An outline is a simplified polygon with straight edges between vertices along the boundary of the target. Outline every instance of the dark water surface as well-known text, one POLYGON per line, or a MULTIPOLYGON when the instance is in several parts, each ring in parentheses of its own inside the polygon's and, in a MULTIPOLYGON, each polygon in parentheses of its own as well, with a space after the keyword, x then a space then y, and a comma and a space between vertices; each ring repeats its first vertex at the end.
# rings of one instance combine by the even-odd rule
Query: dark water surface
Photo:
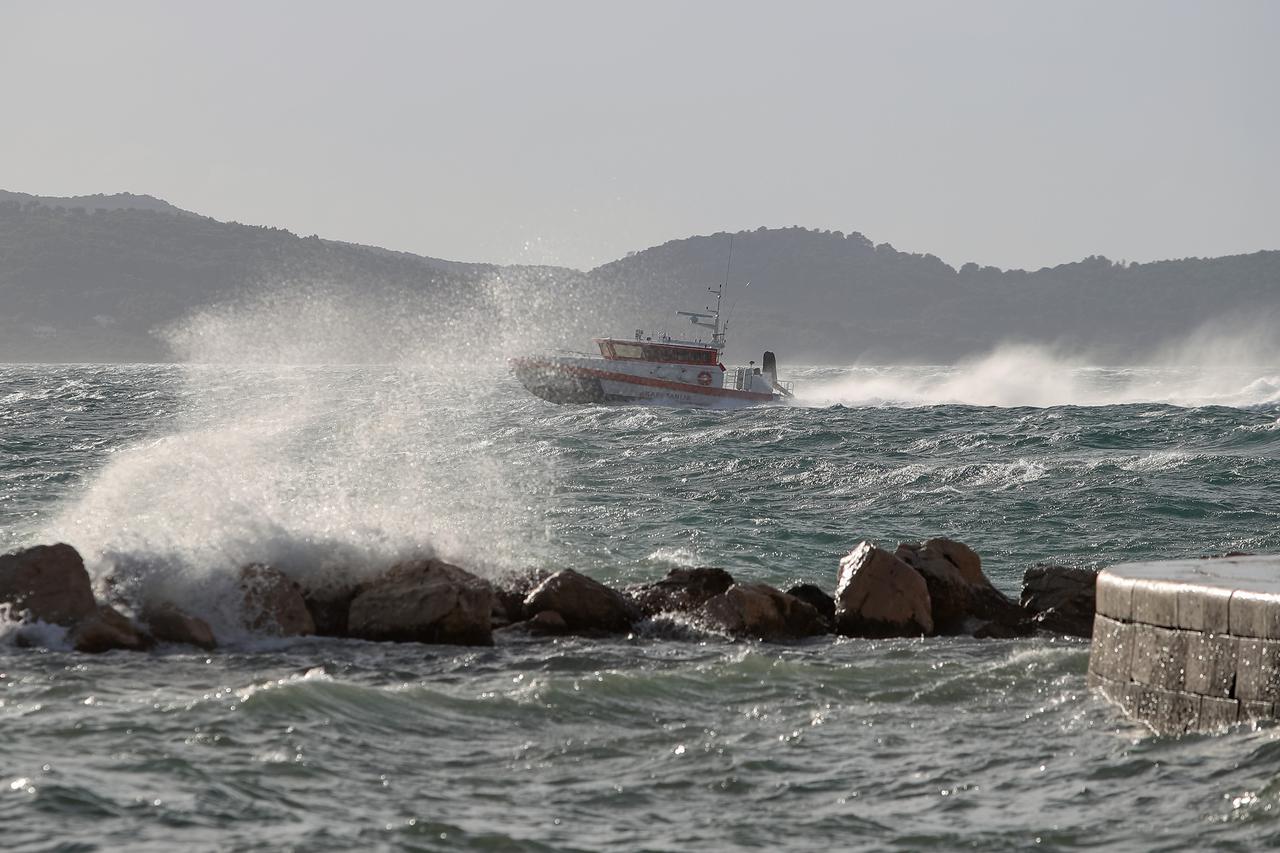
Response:
POLYGON ((242 563, 265 559, 301 577, 364 571, 421 546, 491 576, 517 567, 574 567, 615 583, 652 579, 675 565, 722 565, 742 579, 833 584, 838 559, 864 537, 886 543, 946 533, 975 546, 995 584, 1015 595, 1023 569, 1043 560, 1080 565, 1233 551, 1280 551, 1280 419, 1271 372, 1209 376, 1189 371, 1082 370, 1006 398, 954 369, 801 370, 802 406, 725 411, 556 407, 528 398, 504 375, 451 383, 414 369, 279 369, 0 366, 0 549, 59 538, 79 547, 94 573, 155 583, 211 621, 230 651, 196 655, 185 649, 88 657, 60 651, 56 629, 47 631, 50 650, 19 650, 0 624, 0 825, 6 849, 476 849, 480 850, 891 849, 1266 849, 1280 843, 1280 743, 1271 727, 1212 737, 1152 738, 1086 694, 1087 643, 1065 639, 825 641, 783 647, 730 642, 694 629, 680 642, 649 628, 613 641, 506 642, 485 650, 316 640, 278 642, 239 633, 229 581, 242 563))

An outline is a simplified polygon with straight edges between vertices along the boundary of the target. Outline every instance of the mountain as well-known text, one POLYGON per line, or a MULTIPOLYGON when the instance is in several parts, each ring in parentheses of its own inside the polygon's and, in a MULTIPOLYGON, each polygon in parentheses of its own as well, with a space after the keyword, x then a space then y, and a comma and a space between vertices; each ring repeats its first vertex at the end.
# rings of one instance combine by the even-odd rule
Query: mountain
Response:
POLYGON ((311 237, 303 238, 282 229, 221 222, 187 212, 148 196, 117 195, 54 199, 9 193, 0 198, 0 361, 164 361, 173 355, 157 333, 191 313, 282 282, 349 282, 361 287, 457 295, 496 268, 489 265, 464 264, 311 237))
MULTIPOLYGON (((707 287, 729 281, 724 307, 731 323, 729 361, 755 358, 768 346, 787 363, 942 362, 987 350, 1001 341, 1033 341, 1089 350, 1118 362, 1140 359, 1164 342, 1188 335, 1210 317, 1256 317, 1280 310, 1280 252, 1126 265, 1100 257, 1033 271, 949 265, 933 255, 907 253, 857 234, 791 228, 758 230, 731 235, 723 233, 671 241, 590 270, 467 264, 206 218, 150 196, 125 194, 52 198, 0 191, 0 361, 166 360, 175 357, 162 332, 193 314, 265 294, 323 286, 343 289, 350 304, 382 306, 344 338, 429 334, 399 315, 449 314, 456 325, 504 335, 498 346, 588 345, 591 334, 624 335, 638 327, 684 335, 674 310, 700 310, 708 301, 707 287)), ((344 344, 355 360, 385 357, 385 351, 344 344)), ((271 334, 287 334, 288 307, 283 307, 271 334)), ((340 319, 305 334, 328 335, 340 319)))
POLYGON ((139 195, 127 193, 100 194, 66 197, 37 196, 24 193, 0 190, 0 203, 13 202, 63 209, 72 209, 81 208, 88 212, 123 210, 142 210, 195 216, 196 214, 181 209, 163 200, 147 195, 139 195))

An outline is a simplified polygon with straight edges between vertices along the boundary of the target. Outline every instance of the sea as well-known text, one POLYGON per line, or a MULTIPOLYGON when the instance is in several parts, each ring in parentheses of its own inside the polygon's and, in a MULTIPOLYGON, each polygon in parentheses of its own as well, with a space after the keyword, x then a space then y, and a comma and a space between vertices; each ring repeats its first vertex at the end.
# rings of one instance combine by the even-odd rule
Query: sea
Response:
POLYGON ((643 624, 615 639, 501 637, 491 649, 255 636, 237 626, 234 574, 246 562, 265 561, 306 581, 374 573, 404 555, 430 553, 494 579, 522 570, 574 568, 614 585, 648 582, 679 566, 721 566, 741 580, 834 587, 839 559, 864 539, 885 545, 947 535, 972 545, 994 584, 1016 598, 1024 570, 1041 563, 1100 568, 1127 561, 1280 550, 1280 367, 1265 364, 1106 366, 1016 345, 949 366, 781 366, 798 393, 790 404, 731 409, 553 405, 529 396, 498 363, 442 371, 432 364, 318 366, 170 365, 0 365, 0 550, 64 540, 80 550, 97 583, 157 584, 216 628, 219 651, 163 646, 151 653, 72 654, 58 627, 42 626, 42 648, 18 648, 13 618, 0 625, 0 848, 26 851, 325 850, 642 851, 741 850, 1260 850, 1280 847, 1280 728, 1245 724, 1223 734, 1157 738, 1087 691, 1088 641, 1044 635, 1022 639, 821 639, 785 644, 733 641, 692 623, 643 624))

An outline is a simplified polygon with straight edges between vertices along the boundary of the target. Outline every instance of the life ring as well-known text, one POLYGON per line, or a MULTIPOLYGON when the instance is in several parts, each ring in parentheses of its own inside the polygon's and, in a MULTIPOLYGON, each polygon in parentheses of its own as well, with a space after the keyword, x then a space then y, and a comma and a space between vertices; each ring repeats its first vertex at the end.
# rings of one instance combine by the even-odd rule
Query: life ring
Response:
POLYGON ((712 374, 708 371, 701 371, 697 377, 697 382, 703 386, 709 386, 712 381, 712 374))

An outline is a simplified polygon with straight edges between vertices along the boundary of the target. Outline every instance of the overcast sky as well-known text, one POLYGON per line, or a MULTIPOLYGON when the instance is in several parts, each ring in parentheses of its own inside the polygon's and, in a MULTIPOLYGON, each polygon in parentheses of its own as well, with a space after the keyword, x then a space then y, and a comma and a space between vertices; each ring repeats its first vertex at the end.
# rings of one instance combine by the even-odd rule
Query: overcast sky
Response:
POLYGON ((65 3, 0 1, 0 188, 50 195, 124 191, 152 194, 202 214, 459 260, 554 263, 586 268, 670 239, 725 230, 792 225, 849 231, 949 261, 1036 268, 1099 253, 1131 260, 1220 255, 1280 246, 1280 3, 1259 2, 627 2, 347 2, 65 3))

